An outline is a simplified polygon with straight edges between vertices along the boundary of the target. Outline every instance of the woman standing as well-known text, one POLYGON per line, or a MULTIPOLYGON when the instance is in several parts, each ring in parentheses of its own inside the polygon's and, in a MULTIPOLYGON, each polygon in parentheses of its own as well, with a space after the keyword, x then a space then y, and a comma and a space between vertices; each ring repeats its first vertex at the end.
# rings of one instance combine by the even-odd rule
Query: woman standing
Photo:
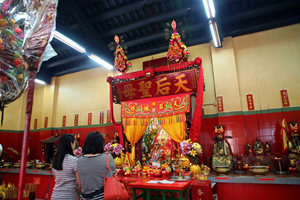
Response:
MULTIPOLYGON (((104 152, 104 139, 102 135, 98 132, 90 132, 86 138, 83 149, 83 155, 78 160, 78 171, 81 183, 81 191, 80 200, 102 200, 104 195, 104 176, 106 165, 106 155, 104 152)), ((111 169, 113 174, 116 172, 116 169, 114 161, 111 155, 109 155, 109 165, 111 169)), ((111 171, 107 170, 106 177, 110 177, 110 172, 111 171)))
POLYGON ((75 147, 74 136, 70 134, 64 134, 60 137, 57 151, 54 157, 52 166, 55 177, 55 184, 52 195, 51 200, 78 200, 78 193, 80 190, 80 184, 79 177, 77 169, 77 161, 78 159, 74 156, 73 152, 75 147), (76 186, 78 183, 78 189, 76 186))

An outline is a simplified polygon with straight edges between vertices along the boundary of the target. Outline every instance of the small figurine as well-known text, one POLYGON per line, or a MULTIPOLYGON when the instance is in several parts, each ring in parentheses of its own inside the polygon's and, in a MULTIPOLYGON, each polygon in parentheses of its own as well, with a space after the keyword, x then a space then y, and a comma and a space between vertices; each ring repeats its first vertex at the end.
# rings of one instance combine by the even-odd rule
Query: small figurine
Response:
POLYGON ((247 156, 253 156, 253 152, 252 145, 249 141, 245 146, 245 148, 244 155, 247 156))
POLYGON ((254 154, 257 156, 263 155, 264 153, 264 148, 262 143, 257 139, 256 140, 256 141, 253 146, 254 154))
POLYGON ((227 167, 231 169, 232 167, 232 158, 229 146, 229 144, 225 141, 224 136, 224 126, 222 125, 218 126, 215 126, 215 133, 218 135, 214 138, 215 140, 215 142, 213 148, 212 164, 212 168, 215 170, 216 167, 227 167))
POLYGON ((266 155, 269 155, 267 156, 271 155, 271 146, 269 142, 267 141, 265 145, 265 151, 266 155))

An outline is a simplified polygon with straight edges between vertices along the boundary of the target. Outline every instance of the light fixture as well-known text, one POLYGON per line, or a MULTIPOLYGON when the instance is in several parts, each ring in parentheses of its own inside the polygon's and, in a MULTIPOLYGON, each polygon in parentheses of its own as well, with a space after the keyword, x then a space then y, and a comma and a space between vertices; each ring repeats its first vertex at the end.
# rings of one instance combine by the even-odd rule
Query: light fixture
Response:
POLYGON ((208 19, 215 18, 215 8, 213 0, 202 0, 202 1, 204 5, 205 11, 208 19))
POLYGON ((57 31, 52 32, 54 33, 54 37, 64 43, 73 48, 81 53, 86 53, 86 52, 85 48, 81 46, 66 36, 57 31))
POLYGON ((47 84, 43 81, 38 79, 35 79, 35 83, 43 85, 47 84))
POLYGON ((209 25, 213 40, 214 46, 217 48, 222 47, 222 45, 219 34, 217 25, 216 21, 209 20, 209 25))
POLYGON ((108 68, 109 69, 113 69, 113 66, 105 61, 99 57, 93 54, 90 54, 88 57, 98 63, 102 66, 108 68))

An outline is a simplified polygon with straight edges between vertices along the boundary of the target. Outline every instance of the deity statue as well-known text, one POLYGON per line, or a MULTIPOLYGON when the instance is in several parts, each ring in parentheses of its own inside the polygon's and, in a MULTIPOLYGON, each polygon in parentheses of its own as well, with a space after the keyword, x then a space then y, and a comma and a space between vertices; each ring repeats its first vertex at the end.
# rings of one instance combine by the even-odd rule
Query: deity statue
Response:
POLYGON ((155 142, 154 147, 151 152, 151 158, 152 166, 159 167, 160 167, 161 163, 160 163, 162 155, 162 149, 161 151, 160 146, 157 142, 156 144, 155 142))
POLYGON ((300 168, 299 158, 300 154, 300 143, 299 128, 299 124, 296 122, 291 122, 293 123, 289 123, 291 136, 290 137, 288 141, 288 147, 290 163, 292 168, 300 168))
POLYGON ((256 140, 256 141, 253 146, 254 154, 257 156, 263 155, 264 153, 264 147, 262 143, 257 139, 256 140))
POLYGON ((245 146, 244 155, 247 156, 253 156, 253 150, 252 145, 249 141, 245 146))
POLYGON ((168 156, 169 158, 173 153, 174 152, 173 145, 174 142, 164 129, 160 126, 159 127, 158 132, 155 139, 154 139, 152 147, 150 154, 151 154, 151 158, 150 161, 151 161, 153 166, 161 167, 160 166, 160 165, 166 162, 168 156))
POLYGON ((218 126, 215 126, 215 133, 218 135, 214 138, 215 142, 213 148, 212 164, 212 168, 215 170, 216 167, 227 167, 231 169, 232 167, 232 158, 229 146, 229 144, 225 141, 224 136, 224 126, 222 125, 218 126))
POLYGON ((271 155, 271 146, 269 142, 267 141, 265 145, 265 151, 266 155, 271 155))

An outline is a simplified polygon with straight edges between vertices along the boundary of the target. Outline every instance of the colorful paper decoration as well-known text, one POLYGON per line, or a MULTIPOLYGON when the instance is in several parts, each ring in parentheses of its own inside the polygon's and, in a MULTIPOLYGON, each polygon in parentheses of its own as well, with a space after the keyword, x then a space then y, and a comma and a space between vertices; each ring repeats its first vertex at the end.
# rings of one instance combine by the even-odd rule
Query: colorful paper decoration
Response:
POLYGON ((254 106, 253 98, 253 94, 247 94, 246 96, 247 102, 248 110, 254 110, 255 109, 254 106))
POLYGON ((283 107, 289 107, 290 105, 289 100, 288 93, 286 89, 280 91, 281 95, 282 103, 283 107))
POLYGON ((117 45, 116 49, 114 62, 114 66, 116 70, 122 73, 125 73, 132 65, 128 60, 126 55, 125 54, 125 53, 119 42, 119 38, 116 34, 114 38, 114 39, 117 45))
POLYGON ((173 19, 172 23, 173 33, 172 33, 169 45, 168 55, 167 56, 169 63, 176 63, 183 62, 185 57, 186 61, 187 60, 189 56, 189 52, 186 46, 183 42, 180 37, 180 35, 176 30, 176 23, 173 19))
POLYGON ((224 112, 223 101, 223 100, 222 96, 218 96, 217 99, 217 106, 218 112, 224 112))
POLYGON ((45 117, 44 124, 44 128, 47 128, 48 126, 48 117, 45 117))
POLYGON ((104 111, 100 111, 100 114, 99 123, 102 124, 104 123, 104 111))
POLYGON ((186 113, 190 112, 190 93, 186 94, 183 94, 168 96, 159 97, 155 98, 140 100, 121 102, 121 114, 122 118, 138 118, 161 117, 186 113))
POLYGON ((74 121, 74 126, 78 126, 79 114, 75 114, 74 121))
POLYGON ((65 127, 66 125, 66 116, 64 114, 62 122, 62 127, 65 127))
POLYGON ((92 123, 92 113, 88 113, 88 125, 91 125, 92 123))

